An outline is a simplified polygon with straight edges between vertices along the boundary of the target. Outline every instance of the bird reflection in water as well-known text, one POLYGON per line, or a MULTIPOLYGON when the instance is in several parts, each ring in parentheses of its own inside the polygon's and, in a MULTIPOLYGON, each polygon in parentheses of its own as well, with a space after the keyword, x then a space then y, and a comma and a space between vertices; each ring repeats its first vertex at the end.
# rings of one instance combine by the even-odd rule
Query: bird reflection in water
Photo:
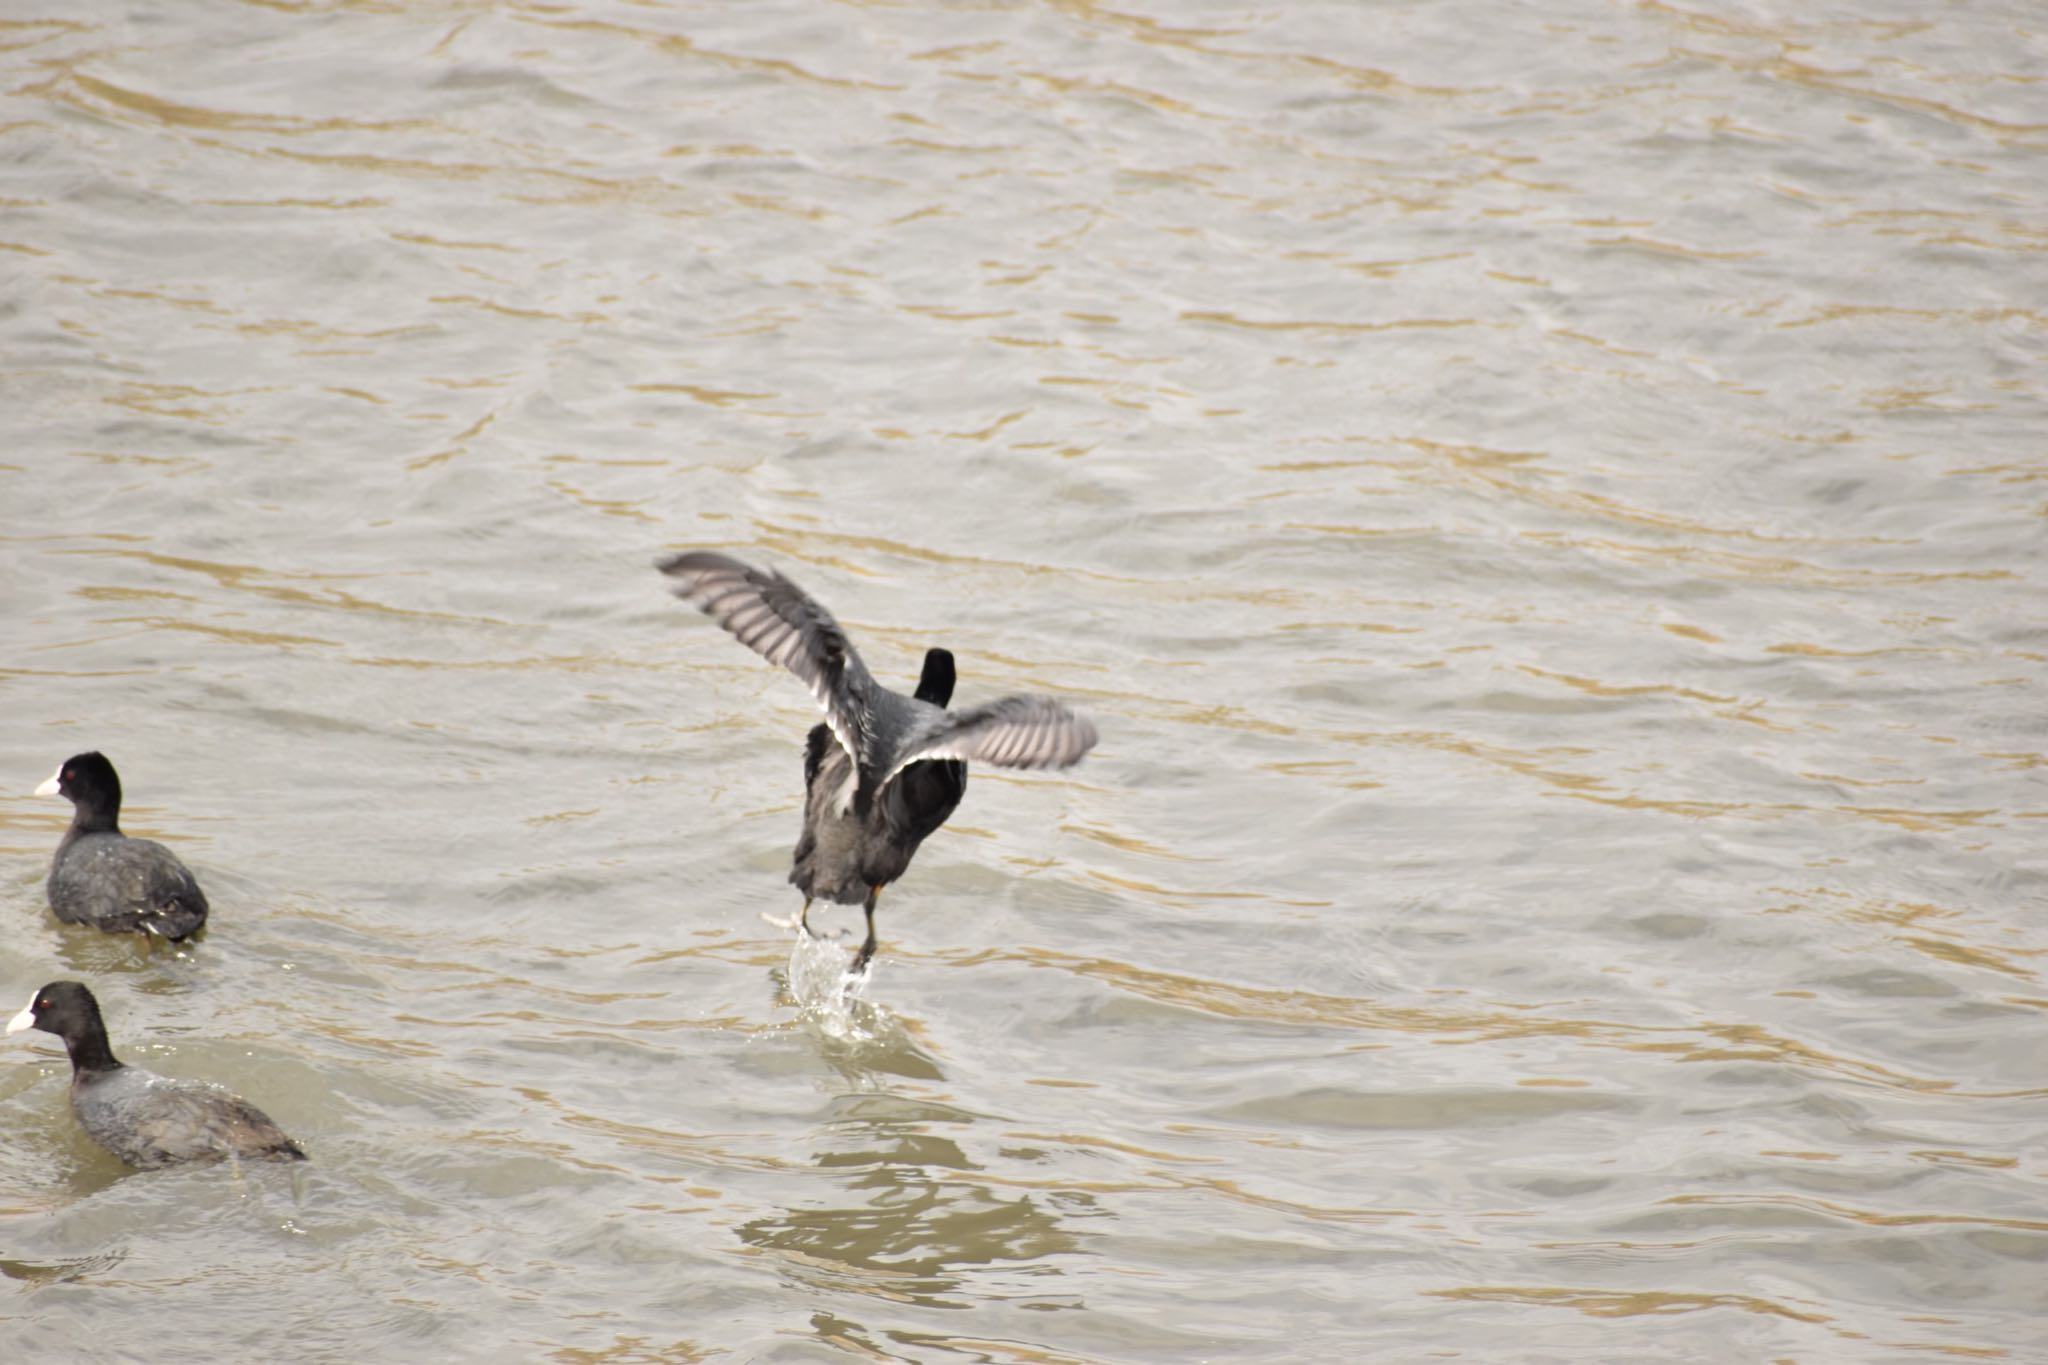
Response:
MULTIPOLYGON (((784 1278, 811 1291, 870 1296, 882 1303, 954 1308, 1001 1300, 1029 1309, 1080 1307, 1079 1294, 1067 1291, 1063 1257, 1081 1251, 1081 1240, 1064 1225, 1067 1219, 1106 1216, 1084 1190, 1036 1188, 1038 1153, 999 1145, 994 1156, 969 1153, 976 1136, 993 1136, 981 1115, 952 1099, 946 1076, 917 1022, 860 1001, 851 1015, 859 1037, 817 1037, 817 1058, 831 1069, 800 1205, 741 1223, 736 1234, 755 1254, 772 1258, 784 1278)), ((829 1312, 832 1329, 819 1334, 844 1343, 864 1339, 863 1324, 829 1312)))
POLYGON ((1061 1292, 1063 1272, 1056 1258, 1079 1251, 1080 1243, 1048 1206, 1075 1196, 1012 1192, 982 1179, 981 1169, 951 1138, 929 1132, 926 1121, 900 1117, 869 1119, 837 1128, 849 1146, 817 1153, 818 1179, 837 1182, 837 1190, 820 1196, 850 1200, 841 1206, 794 1209, 743 1224, 736 1231, 745 1244, 777 1261, 784 1277, 811 1290, 869 1295, 890 1303, 959 1309, 1001 1298, 1026 1308, 1078 1307, 1077 1297, 1061 1292))

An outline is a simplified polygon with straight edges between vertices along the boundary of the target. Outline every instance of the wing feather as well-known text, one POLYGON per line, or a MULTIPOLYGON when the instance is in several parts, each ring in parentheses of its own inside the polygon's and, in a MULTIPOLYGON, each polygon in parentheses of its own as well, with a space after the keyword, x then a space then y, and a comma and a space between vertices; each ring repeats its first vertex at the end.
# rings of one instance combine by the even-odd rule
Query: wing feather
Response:
POLYGON ((878 786, 878 791, 913 762, 944 759, 985 762, 998 766, 1021 768, 1067 767, 1080 760, 1099 740, 1094 723, 1056 700, 1040 696, 1011 696, 948 715, 943 723, 904 747, 878 786))
POLYGON ((869 737, 874 682, 842 629, 826 609, 780 573, 760 570, 719 552, 697 551, 676 555, 659 563, 660 570, 671 578, 674 594, 698 607, 739 640, 774 665, 785 668, 803 682, 824 713, 828 729, 859 770, 869 737))

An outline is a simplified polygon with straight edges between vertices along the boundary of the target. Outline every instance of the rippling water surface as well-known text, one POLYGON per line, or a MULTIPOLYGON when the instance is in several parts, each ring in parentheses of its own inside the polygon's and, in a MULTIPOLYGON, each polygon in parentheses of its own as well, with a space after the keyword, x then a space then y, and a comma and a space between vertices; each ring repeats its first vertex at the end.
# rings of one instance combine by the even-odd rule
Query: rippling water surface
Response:
POLYGON ((2048 508, 2048 33, 2031 5, 1299 4, 41 3, 0 19, 0 397, 1 772, 0 993, 87 978, 131 1060, 234 1083, 308 1144, 310 1167, 125 1174, 76 1129, 54 1040, 33 1033, 0 1056, 0 1343, 11 1358, 404 1360, 2038 1360, 2048 1308, 2048 862, 2044 862, 2048 508), (878 675, 907 687, 929 643, 959 654, 962 702, 1044 690, 1091 712, 1103 744, 1066 774, 977 773, 958 816, 882 900, 878 968, 855 998, 784 929, 809 698, 662 590, 657 555, 709 545, 785 569, 840 614, 878 675), (96 746, 122 768, 131 831, 170 841, 210 890, 214 928, 183 953, 58 926, 40 884, 68 810, 27 793, 66 754, 96 746))

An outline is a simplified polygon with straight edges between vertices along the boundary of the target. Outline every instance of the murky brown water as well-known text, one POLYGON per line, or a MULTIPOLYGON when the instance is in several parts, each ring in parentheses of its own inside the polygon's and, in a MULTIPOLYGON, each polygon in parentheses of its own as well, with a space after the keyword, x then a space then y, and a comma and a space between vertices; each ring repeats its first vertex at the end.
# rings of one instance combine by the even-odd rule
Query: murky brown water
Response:
POLYGON ((1881 1360, 2038 1358, 2048 1304, 2043 552, 2048 550, 2048 35, 2030 6, 1373 6, 188 4, 14 6, 0 23, 0 379, 9 436, 0 460, 2 995, 66 974, 93 982, 129 1057, 236 1084, 308 1143, 310 1169, 123 1174, 71 1121, 53 1039, 11 1040, 0 1066, 0 1343, 9 1359, 563 1360, 1881 1360), (960 655, 962 701, 1043 689, 1085 706, 1105 740, 1070 774, 977 774, 961 812, 882 902, 879 971, 850 1014, 798 1008, 786 915, 807 696, 664 593, 652 559, 697 544, 784 567, 842 616, 879 674, 907 686, 929 642, 960 655), (214 898, 211 936, 175 957, 55 925, 40 884, 67 811, 28 789, 85 746, 121 765, 132 830, 172 842, 214 898))

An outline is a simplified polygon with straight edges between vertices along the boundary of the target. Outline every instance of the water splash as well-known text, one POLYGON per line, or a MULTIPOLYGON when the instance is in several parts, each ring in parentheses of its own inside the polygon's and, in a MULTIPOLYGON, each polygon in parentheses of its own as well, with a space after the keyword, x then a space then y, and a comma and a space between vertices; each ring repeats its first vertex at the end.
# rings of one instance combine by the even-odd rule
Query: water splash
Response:
POLYGON ((815 937, 799 930, 795 935, 787 968, 787 988, 801 1015, 828 1036, 838 1040, 863 1041, 871 1039, 874 1008, 861 998, 873 974, 873 962, 857 973, 852 967, 853 957, 836 938, 815 937))

